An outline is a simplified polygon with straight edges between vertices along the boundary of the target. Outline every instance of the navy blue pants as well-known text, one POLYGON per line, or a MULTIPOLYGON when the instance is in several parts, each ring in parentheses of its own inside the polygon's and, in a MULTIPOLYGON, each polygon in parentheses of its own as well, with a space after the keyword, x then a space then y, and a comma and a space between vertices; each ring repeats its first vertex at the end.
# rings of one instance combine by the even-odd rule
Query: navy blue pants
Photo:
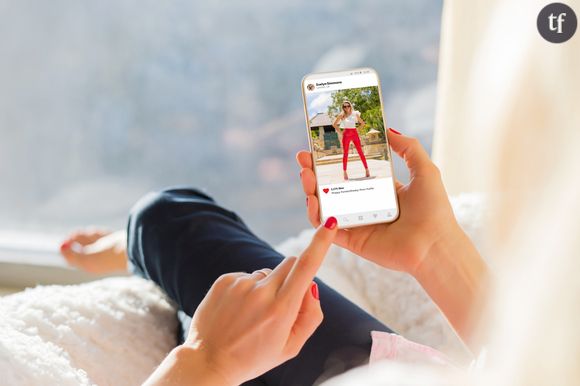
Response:
MULTIPOLYGON (((250 272, 263 268, 275 268, 284 258, 270 246, 254 235, 236 214, 219 206, 207 195, 197 190, 188 188, 175 188, 147 195, 134 206, 129 217, 127 253, 134 273, 158 284, 177 305, 179 309, 178 316, 181 322, 180 340, 187 334, 192 315, 214 281, 222 274, 235 271, 250 272)), ((390 331, 387 327, 326 285, 321 280, 317 279, 324 320, 297 357, 246 383, 246 385, 313 385, 351 368, 368 362, 371 345, 370 330, 390 331)))

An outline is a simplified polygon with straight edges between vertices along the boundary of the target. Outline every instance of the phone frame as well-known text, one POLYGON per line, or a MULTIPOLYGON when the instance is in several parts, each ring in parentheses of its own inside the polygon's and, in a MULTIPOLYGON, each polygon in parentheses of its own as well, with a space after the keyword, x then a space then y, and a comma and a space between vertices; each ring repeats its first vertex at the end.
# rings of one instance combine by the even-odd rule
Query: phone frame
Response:
POLYGON ((340 221, 338 224, 339 229, 345 229, 365 226, 384 223, 393 223, 400 217, 400 207, 395 178, 390 144, 388 139, 387 130, 386 117, 382 95, 380 77, 375 69, 368 67, 350 69, 324 72, 310 73, 303 77, 301 83, 301 89, 306 125, 306 130, 313 168, 313 171, 316 177, 316 195, 319 201, 319 220, 322 224, 324 217, 320 200, 321 196, 320 191, 320 187, 317 176, 317 166, 313 156, 314 147, 310 130, 309 119, 306 100, 305 85, 306 79, 310 80, 320 78, 338 77, 371 72, 376 77, 383 122, 385 138, 388 152, 390 169, 396 206, 394 209, 396 212, 392 219, 386 220, 370 221, 353 225, 346 227, 341 226, 340 221))

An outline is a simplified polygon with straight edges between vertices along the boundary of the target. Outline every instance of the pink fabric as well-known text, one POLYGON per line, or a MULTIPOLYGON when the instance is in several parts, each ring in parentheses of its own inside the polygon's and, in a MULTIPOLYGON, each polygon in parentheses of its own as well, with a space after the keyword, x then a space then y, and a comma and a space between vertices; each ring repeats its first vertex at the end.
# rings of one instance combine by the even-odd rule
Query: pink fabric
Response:
POLYGON ((383 332, 375 331, 371 331, 372 345, 370 359, 371 364, 380 360, 389 360, 406 363, 412 363, 435 364, 447 366, 453 366, 452 361, 444 354, 433 348, 410 341, 399 335, 383 332))

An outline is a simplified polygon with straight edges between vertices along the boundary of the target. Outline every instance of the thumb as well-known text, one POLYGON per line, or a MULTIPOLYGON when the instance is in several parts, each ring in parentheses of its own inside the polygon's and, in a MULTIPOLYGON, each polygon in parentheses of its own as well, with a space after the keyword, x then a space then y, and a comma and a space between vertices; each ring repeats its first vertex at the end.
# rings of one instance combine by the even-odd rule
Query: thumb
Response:
POLYGON ((388 138, 391 148, 402 158, 403 158, 412 176, 418 176, 424 174, 429 171, 435 166, 430 159, 428 154, 420 143, 416 138, 403 135, 389 127, 388 134, 388 138))

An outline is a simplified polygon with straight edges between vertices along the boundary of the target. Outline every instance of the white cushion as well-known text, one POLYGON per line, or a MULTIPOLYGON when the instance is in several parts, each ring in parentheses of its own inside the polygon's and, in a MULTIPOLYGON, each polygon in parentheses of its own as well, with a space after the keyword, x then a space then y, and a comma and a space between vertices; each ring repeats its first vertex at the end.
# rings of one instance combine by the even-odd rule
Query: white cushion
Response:
POLYGON ((137 278, 112 278, 81 285, 40 287, 0 298, 0 364, 1 384, 6 385, 126 385, 140 385, 175 345, 177 323, 175 311, 163 294, 153 283, 137 278))

